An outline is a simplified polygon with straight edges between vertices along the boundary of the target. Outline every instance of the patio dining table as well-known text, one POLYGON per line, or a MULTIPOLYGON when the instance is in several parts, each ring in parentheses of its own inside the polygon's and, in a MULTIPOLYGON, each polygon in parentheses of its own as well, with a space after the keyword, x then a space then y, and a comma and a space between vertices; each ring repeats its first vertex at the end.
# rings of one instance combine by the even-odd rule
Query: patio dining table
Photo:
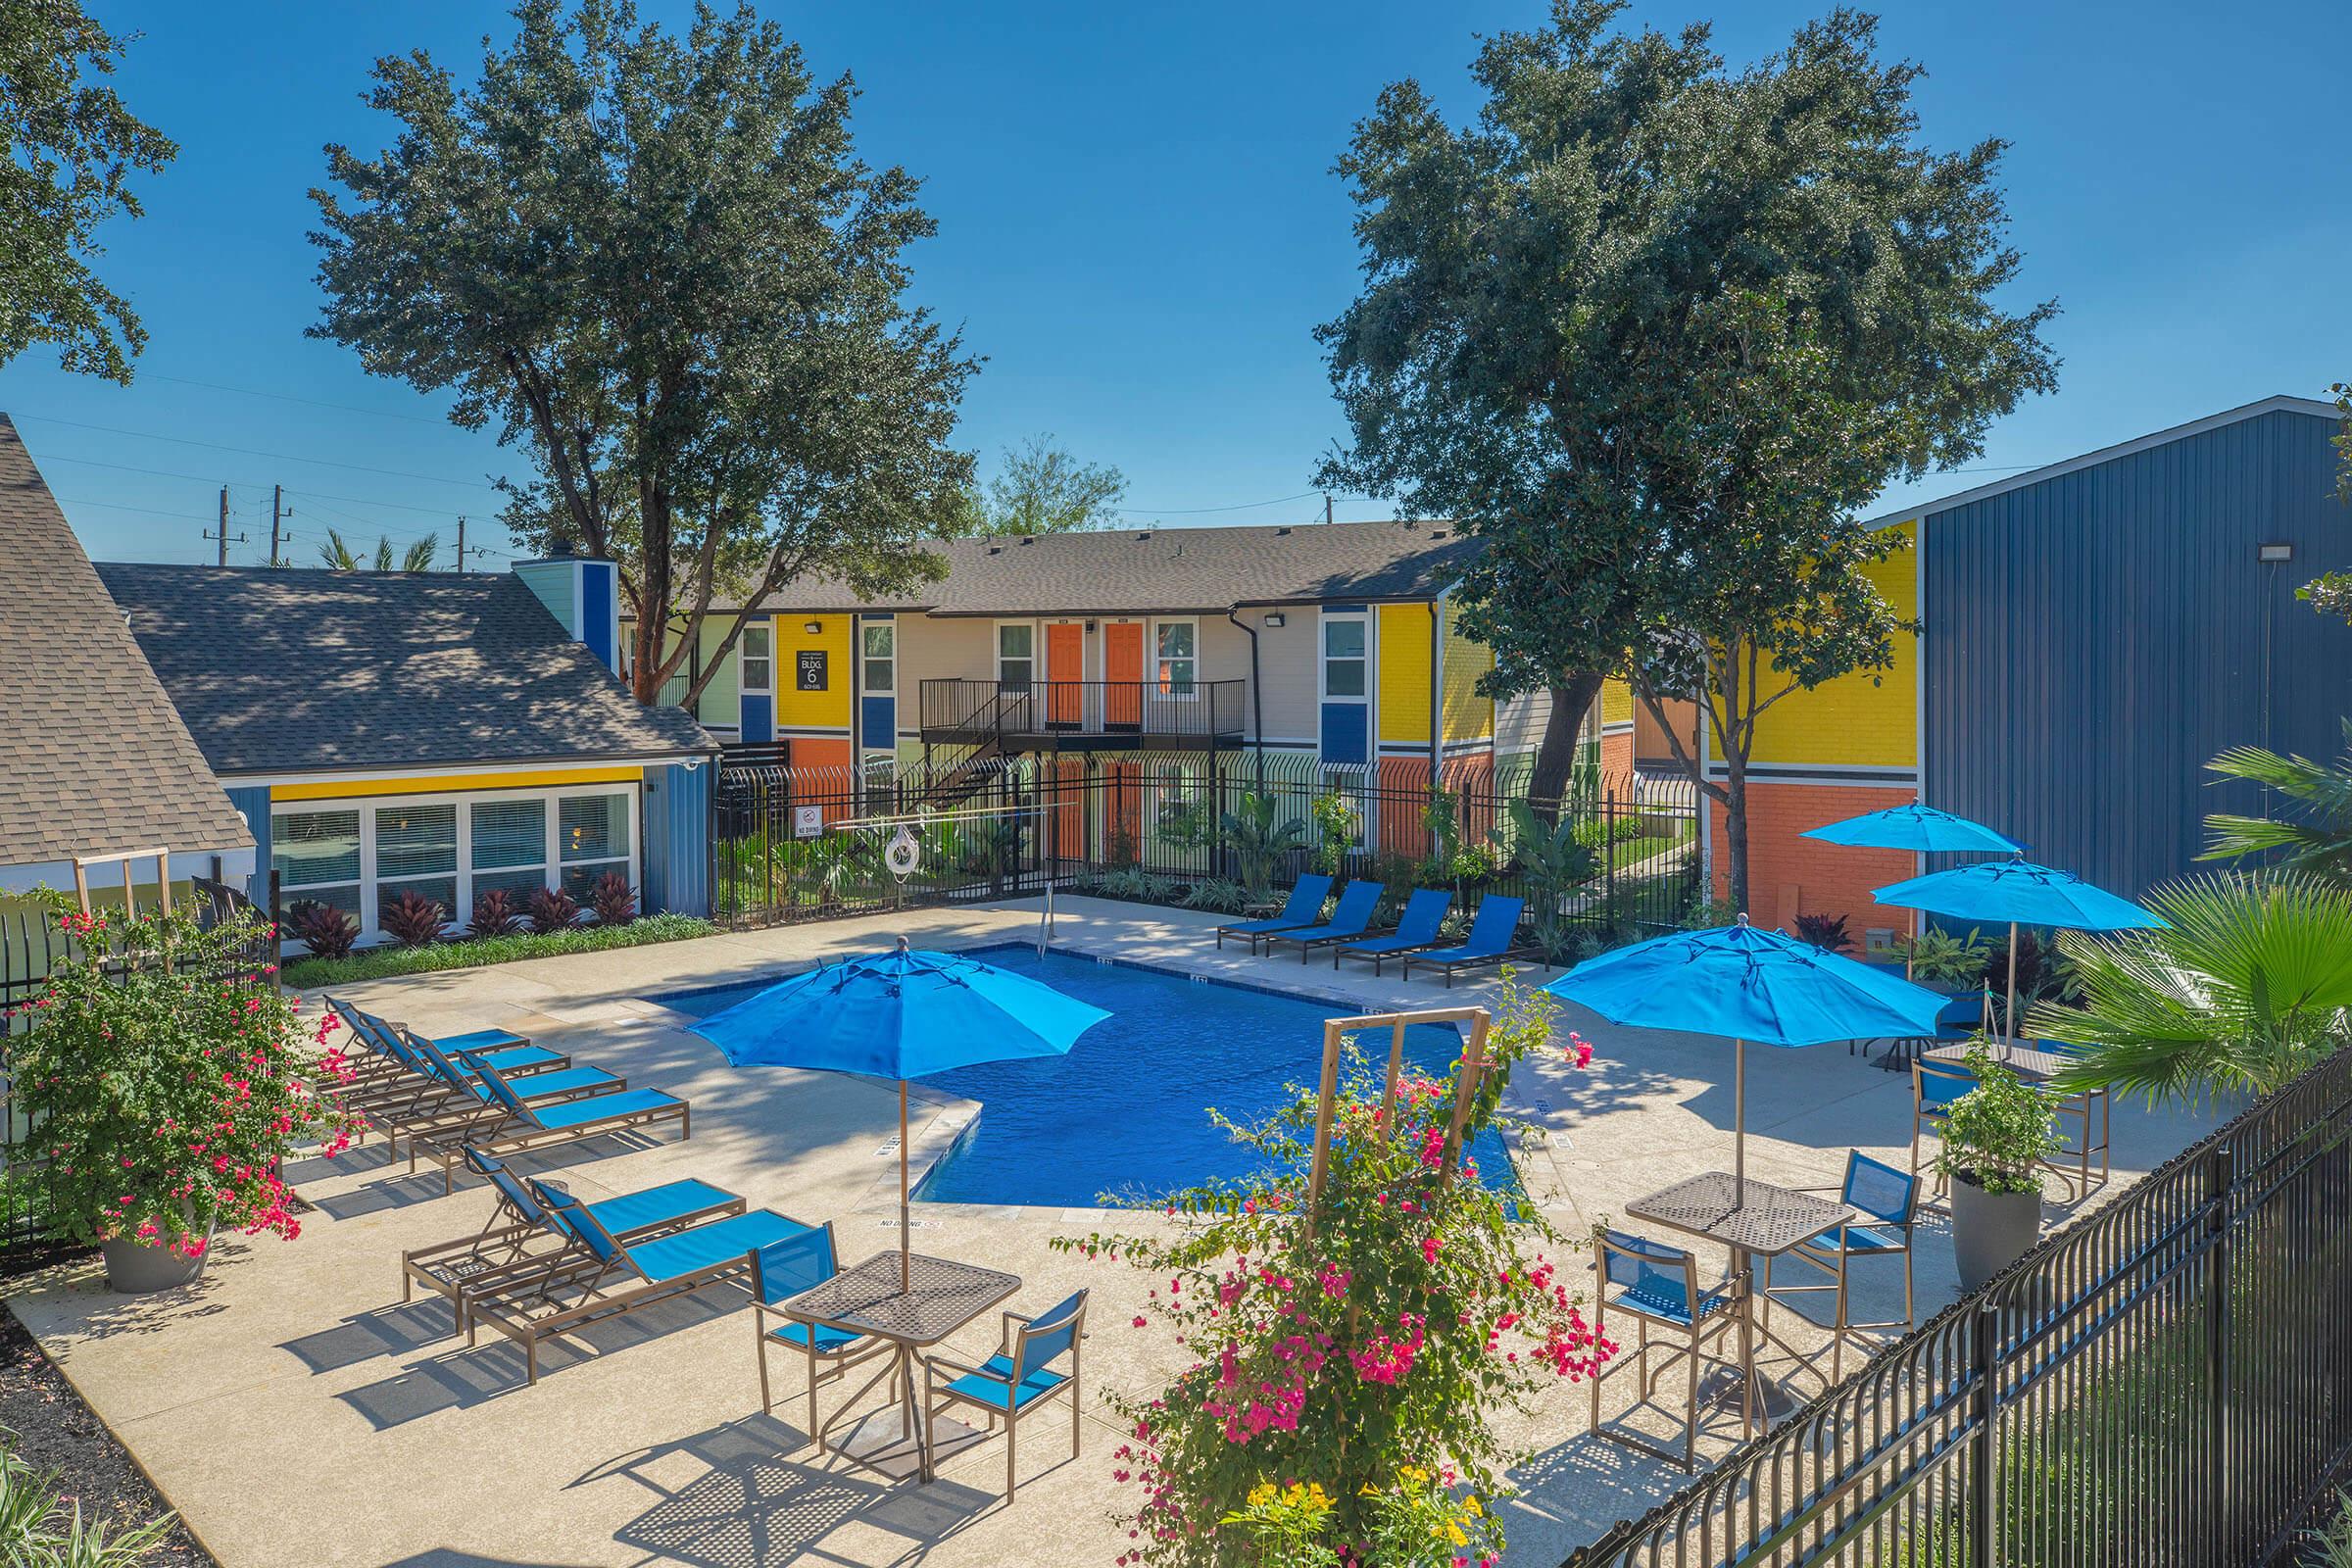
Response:
POLYGON ((1728 1247, 1734 1279, 1738 1283, 1742 1366, 1740 1378, 1743 1435, 1752 1435, 1759 1410, 1770 1420, 1774 1389, 1758 1368, 1757 1344, 1759 1338, 1780 1347, 1802 1365, 1809 1358, 1757 1322, 1754 1306, 1753 1266, 1755 1258, 1780 1256, 1824 1231, 1856 1218, 1848 1205, 1813 1193, 1782 1188, 1750 1176, 1740 1183, 1730 1172, 1708 1171, 1628 1203, 1627 1216, 1728 1247))
POLYGON ((925 1254, 909 1254, 906 1260, 906 1287, 902 1289, 902 1254, 894 1248, 777 1304, 776 1310, 797 1321, 886 1340, 895 1350, 820 1429, 816 1438, 852 1462, 897 1479, 932 1480, 941 1454, 979 1442, 986 1434, 957 1421, 925 1419, 916 1383, 922 1353, 1019 1289, 1022 1282, 1016 1275, 925 1254), (895 1423, 874 1434, 865 1429, 885 1411, 857 1412, 858 1402, 879 1382, 896 1373, 900 1381, 895 1423), (857 1430, 846 1443, 828 1443, 827 1435, 838 1424, 854 1418, 857 1430))
MULTIPOLYGON (((2081 1064, 2080 1059, 2048 1049, 2039 1043, 2010 1038, 1991 1037, 1986 1041, 1991 1058, 2030 1083, 2045 1083, 2067 1068, 2081 1064)), ((1943 1065, 1966 1065, 1973 1042, 1936 1048, 1924 1053, 1921 1059, 1943 1065)))

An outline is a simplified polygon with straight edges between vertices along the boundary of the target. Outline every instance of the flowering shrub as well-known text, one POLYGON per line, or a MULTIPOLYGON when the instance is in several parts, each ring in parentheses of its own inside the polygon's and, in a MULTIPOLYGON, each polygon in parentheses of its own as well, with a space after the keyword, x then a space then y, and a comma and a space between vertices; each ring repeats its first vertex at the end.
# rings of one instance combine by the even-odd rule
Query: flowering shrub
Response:
POLYGON ((264 928, 250 915, 202 930, 188 913, 107 916, 65 912, 58 919, 78 945, 25 1008, 30 1028, 11 1041, 10 1056, 19 1107, 31 1118, 30 1150, 47 1158, 40 1170, 52 1235, 84 1244, 128 1237, 198 1257, 216 1225, 293 1239, 300 1227, 278 1166, 290 1150, 314 1143, 329 1157, 345 1149, 361 1123, 342 1106, 342 1086, 354 1072, 336 1050, 321 1050, 332 1024, 323 1010, 314 1030, 265 970, 253 973, 245 952, 264 928))
MULTIPOLYGON (((1539 1211, 1478 1182, 1474 1162, 1448 1142, 1461 1063, 1443 1081, 1406 1071, 1392 1110, 1383 1108, 1383 1082, 1352 1062, 1336 1107, 1323 1197, 1314 1215, 1303 1213, 1316 1101, 1308 1092, 1260 1125, 1226 1128, 1264 1157, 1265 1175, 1188 1191, 1164 1202, 1175 1236, 1095 1235, 1054 1245, 1125 1262, 1152 1277, 1151 1309, 1134 1326, 1164 1318, 1195 1360, 1156 1396, 1103 1396, 1131 1432, 1114 1453, 1113 1479, 1136 1490, 1118 1516, 1135 1544, 1121 1564, 1492 1564, 1503 1537, 1491 1506, 1509 1457, 1494 1431, 1499 1408, 1522 1408, 1553 1381, 1591 1376, 1615 1349, 1595 1334, 1558 1271, 1563 1241, 1539 1211)), ((1488 1035, 1489 1068, 1471 1089, 1461 1148, 1493 1123, 1511 1067, 1550 1040, 1551 1000, 1506 982, 1503 1004, 1488 1035)), ((1591 1048, 1570 1034, 1566 1059, 1583 1066, 1591 1048)))

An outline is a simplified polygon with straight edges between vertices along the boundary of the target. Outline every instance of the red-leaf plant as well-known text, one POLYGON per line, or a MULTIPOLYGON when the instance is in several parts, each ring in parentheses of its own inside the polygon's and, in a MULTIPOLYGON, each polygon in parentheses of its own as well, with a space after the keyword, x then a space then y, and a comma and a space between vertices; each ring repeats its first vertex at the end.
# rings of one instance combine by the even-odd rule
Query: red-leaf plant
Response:
POLYGON ((441 904, 412 890, 404 890, 394 898, 384 901, 378 914, 379 926, 403 947, 421 947, 440 940, 449 914, 441 904))
POLYGON ((548 934, 567 929, 576 923, 580 911, 576 902, 567 892, 543 888, 533 893, 529 902, 529 920, 534 933, 548 934))
MULTIPOLYGON (((1460 1064, 1444 1080, 1406 1072, 1393 1114, 1382 1109, 1383 1082, 1354 1061, 1337 1107, 1323 1199, 1310 1226, 1302 1212, 1316 1105, 1311 1092, 1254 1127, 1216 1120, 1260 1159, 1264 1175, 1189 1190, 1163 1203, 1173 1233, 1059 1239, 1055 1247, 1124 1261, 1152 1277, 1152 1308, 1197 1360, 1156 1396, 1102 1395, 1131 1435, 1113 1453, 1113 1479, 1136 1489, 1118 1516, 1135 1543, 1120 1563, 1235 1565, 1259 1563, 1269 1545, 1238 1519, 1263 1488, 1320 1487, 1330 1503, 1324 1543, 1340 1562, 1359 1562, 1388 1529, 1382 1499, 1434 1475, 1461 1498, 1461 1533, 1435 1561, 1491 1562, 1503 1546, 1495 1501, 1511 1455, 1495 1434, 1499 1410, 1525 1407, 1549 1384, 1591 1376, 1615 1350, 1585 1320, 1560 1261, 1571 1249, 1533 1203, 1481 1183, 1473 1160, 1447 1149, 1460 1064)), ((1462 1150, 1495 1121, 1511 1068, 1550 1041, 1551 1000, 1509 983, 1488 1040, 1491 1063, 1470 1096, 1462 1150)), ((1570 1034, 1566 1059, 1582 1067, 1591 1048, 1570 1034)))
POLYGON ((24 1180, 54 1237, 85 1244, 123 1237, 200 1256, 216 1227, 295 1238, 300 1228, 279 1165, 297 1148, 334 1157, 364 1126, 342 1102, 353 1066, 326 1045, 332 1014, 306 1019, 297 999, 277 989, 272 965, 253 966, 249 954, 267 928, 256 916, 239 916, 203 930, 188 913, 84 916, 67 907, 59 922, 79 940, 76 952, 52 971, 9 1045, 17 1102, 33 1129, 10 1177, 24 1180))
POLYGON ((636 896, 625 876, 618 872, 608 871, 597 879, 591 891, 591 903, 600 923, 607 925, 625 925, 636 917, 638 906, 636 896))

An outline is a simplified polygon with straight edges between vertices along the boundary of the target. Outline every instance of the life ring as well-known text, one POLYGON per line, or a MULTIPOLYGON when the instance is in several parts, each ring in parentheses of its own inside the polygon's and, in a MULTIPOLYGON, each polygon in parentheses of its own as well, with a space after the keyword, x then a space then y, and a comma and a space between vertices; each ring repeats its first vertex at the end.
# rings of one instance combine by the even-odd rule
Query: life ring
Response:
POLYGON ((908 827, 901 826, 885 849, 885 861, 890 870, 897 876, 904 877, 912 873, 920 863, 921 854, 919 839, 908 827))

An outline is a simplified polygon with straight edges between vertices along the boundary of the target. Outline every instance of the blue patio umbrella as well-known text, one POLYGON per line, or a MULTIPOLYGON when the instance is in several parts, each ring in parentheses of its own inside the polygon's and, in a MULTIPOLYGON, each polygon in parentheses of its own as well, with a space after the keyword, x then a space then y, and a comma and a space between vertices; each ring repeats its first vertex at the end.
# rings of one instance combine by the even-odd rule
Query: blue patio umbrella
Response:
POLYGON ((906 1080, 983 1062, 1065 1054, 1084 1031, 1111 1014, 1063 995, 1040 981, 956 955, 909 948, 902 937, 895 952, 856 957, 793 977, 689 1026, 738 1066, 763 1064, 848 1072, 899 1081, 903 1289, 906 1284, 909 1219, 906 1080))
MULTIPOLYGON (((2025 847, 1986 825, 1917 803, 1865 813, 1809 830, 1799 835, 1843 846, 1902 849, 1917 855, 1932 853, 1976 853, 2022 855, 2025 847)), ((1918 933, 1917 910, 1911 916, 1911 934, 1915 940, 1918 933)), ((1911 974, 1911 956, 1905 953, 1905 977, 1911 974)))
POLYGON ((1620 1024, 1728 1037, 1735 1039, 1735 1194, 1744 1198, 1744 1047, 1749 1041, 1779 1047, 1802 1047, 1844 1040, 1932 1036, 1943 998, 1876 966, 1857 962, 1776 931, 1754 928, 1743 914, 1735 926, 1675 933, 1609 952, 1580 964, 1544 989, 1620 1024))
POLYGON ((2096 887, 2071 872, 2019 859, 1985 861, 1926 875, 1873 891, 1881 905, 1920 909, 1959 919, 2009 924, 2009 949, 2006 1025, 2014 1035, 2017 935, 2020 924, 2084 930, 2145 929, 2166 924, 2162 917, 2126 899, 2096 887))

